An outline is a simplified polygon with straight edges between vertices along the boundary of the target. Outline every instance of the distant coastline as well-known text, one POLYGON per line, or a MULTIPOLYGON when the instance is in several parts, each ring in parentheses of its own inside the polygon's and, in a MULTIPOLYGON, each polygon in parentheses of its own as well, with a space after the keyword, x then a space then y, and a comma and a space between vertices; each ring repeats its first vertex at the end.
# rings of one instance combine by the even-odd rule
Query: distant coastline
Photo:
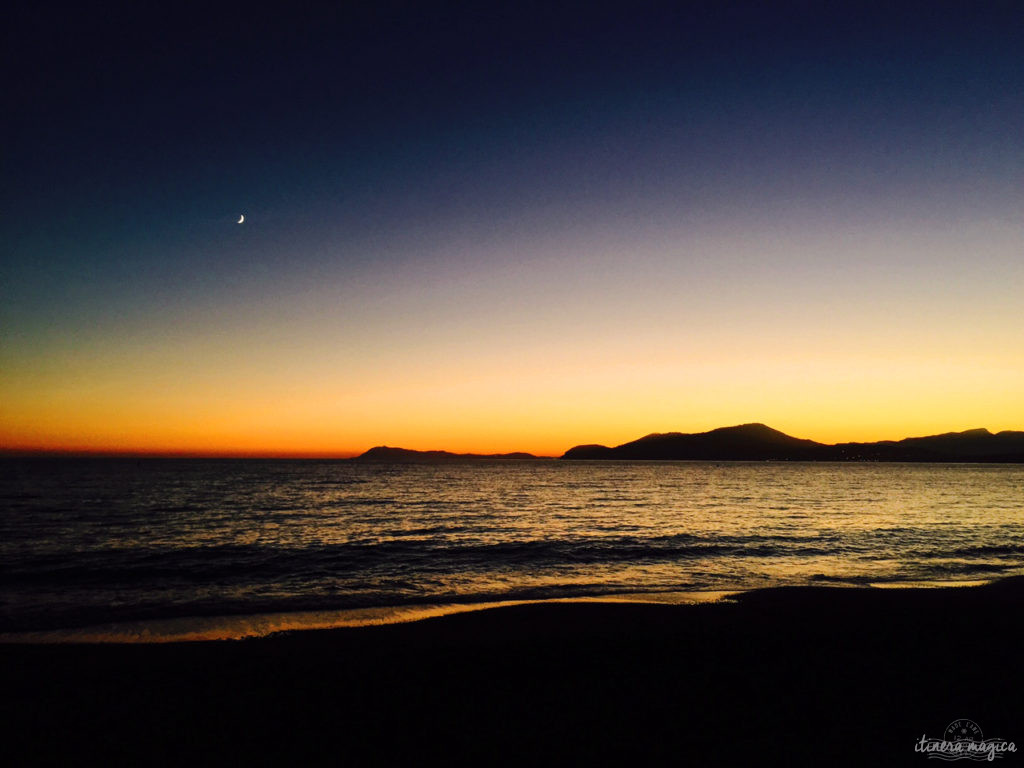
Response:
POLYGON ((129 451, 16 447, 0 447, 0 458, 113 458, 136 459, 311 460, 348 461, 362 463, 421 464, 460 462, 555 461, 559 460, 721 461, 898 462, 927 463, 1024 463, 1024 431, 1006 430, 994 433, 982 428, 895 440, 827 444, 795 437, 760 423, 749 423, 697 433, 668 432, 650 434, 616 446, 581 444, 570 448, 560 456, 545 456, 519 451, 503 453, 457 453, 442 449, 422 450, 380 445, 358 454, 348 451, 333 453, 256 451, 224 452, 142 450, 129 451))
POLYGON ((862 443, 850 442, 831 445, 793 437, 760 423, 751 423, 692 434, 678 433, 656 433, 612 448, 599 445, 581 445, 570 449, 561 458, 573 460, 704 460, 791 461, 856 461, 1024 463, 1024 431, 989 432, 986 428, 899 440, 862 443))
MULTIPOLYGON (((791 436, 760 423, 752 423, 716 429, 701 433, 654 433, 614 447, 593 444, 575 446, 561 455, 560 460, 732 461, 921 462, 1024 463, 1024 431, 1002 431, 994 434, 985 428, 891 441, 826 444, 791 436)), ((368 463, 428 463, 475 460, 550 460, 523 452, 499 454, 459 454, 441 450, 424 451, 378 446, 350 460, 368 463)))

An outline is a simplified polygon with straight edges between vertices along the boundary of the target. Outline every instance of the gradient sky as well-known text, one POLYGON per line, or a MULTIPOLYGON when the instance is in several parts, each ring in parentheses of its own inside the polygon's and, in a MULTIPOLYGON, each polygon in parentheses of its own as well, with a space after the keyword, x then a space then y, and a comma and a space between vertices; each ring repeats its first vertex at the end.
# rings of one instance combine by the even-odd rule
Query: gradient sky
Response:
POLYGON ((457 10, 372 3, 373 9, 228 13, 206 7, 78 9, 26 3, 5 26, 2 251, 0 255, 0 448, 343 455, 378 445, 559 454, 577 442, 620 443, 653 431, 695 431, 753 421, 824 442, 885 439, 971 428, 1024 429, 1024 15, 1018 2, 906 4, 730 3, 466 5, 457 10))

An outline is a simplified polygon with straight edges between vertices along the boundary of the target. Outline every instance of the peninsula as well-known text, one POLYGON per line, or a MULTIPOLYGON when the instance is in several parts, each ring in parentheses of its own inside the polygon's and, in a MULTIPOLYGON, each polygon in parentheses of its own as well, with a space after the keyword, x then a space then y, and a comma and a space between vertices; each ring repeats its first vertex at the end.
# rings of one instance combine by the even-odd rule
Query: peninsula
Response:
POLYGON ((986 428, 892 441, 861 443, 851 442, 831 445, 793 437, 758 422, 691 434, 675 432, 651 434, 615 447, 599 445, 579 445, 568 450, 561 458, 569 460, 720 460, 759 461, 886 461, 909 462, 1024 462, 1024 431, 989 432, 986 428))

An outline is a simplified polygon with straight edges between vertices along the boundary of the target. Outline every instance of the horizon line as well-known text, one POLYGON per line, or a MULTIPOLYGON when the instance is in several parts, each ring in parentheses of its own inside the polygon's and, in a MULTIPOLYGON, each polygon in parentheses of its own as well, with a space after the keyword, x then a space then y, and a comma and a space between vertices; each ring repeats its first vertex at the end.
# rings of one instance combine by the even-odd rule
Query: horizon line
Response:
MULTIPOLYGON (((380 443, 362 450, 330 450, 326 451, 229 449, 221 450, 179 449, 153 449, 61 448, 24 446, 0 447, 0 458, 63 458, 214 459, 345 460, 358 457, 372 449, 382 447, 421 452, 445 452, 459 455, 474 454, 484 456, 517 453, 526 453, 541 459, 553 459, 558 458, 572 448, 583 445, 604 445, 599 443, 575 443, 557 455, 520 450, 475 450, 455 451, 443 448, 414 449, 380 443)), ((986 427, 976 427, 960 430, 950 430, 923 435, 855 441, 845 440, 820 445, 838 445, 848 443, 896 442, 906 439, 983 430, 993 435, 1002 432, 1019 430, 999 430, 994 432, 986 427)), ((650 432, 626 442, 657 434, 703 434, 717 430, 755 425, 770 427, 762 422, 746 422, 722 427, 717 427, 701 432, 681 432, 674 430, 663 432, 650 432)), ((792 437, 798 437, 782 430, 775 430, 792 437)))

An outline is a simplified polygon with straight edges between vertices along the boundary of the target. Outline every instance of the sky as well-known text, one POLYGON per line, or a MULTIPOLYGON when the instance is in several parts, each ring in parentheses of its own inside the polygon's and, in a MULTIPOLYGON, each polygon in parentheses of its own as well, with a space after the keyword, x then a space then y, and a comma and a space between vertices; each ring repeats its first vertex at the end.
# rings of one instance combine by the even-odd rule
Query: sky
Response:
POLYGON ((699 3, 329 4, 293 9, 22 4, 5 24, 0 281, 0 447, 7 449, 344 457, 381 444, 418 449, 558 455, 578 443, 618 444, 655 431, 697 431, 754 421, 821 442, 891 439, 971 428, 1024 429, 1024 17, 1017 2, 699 3))

